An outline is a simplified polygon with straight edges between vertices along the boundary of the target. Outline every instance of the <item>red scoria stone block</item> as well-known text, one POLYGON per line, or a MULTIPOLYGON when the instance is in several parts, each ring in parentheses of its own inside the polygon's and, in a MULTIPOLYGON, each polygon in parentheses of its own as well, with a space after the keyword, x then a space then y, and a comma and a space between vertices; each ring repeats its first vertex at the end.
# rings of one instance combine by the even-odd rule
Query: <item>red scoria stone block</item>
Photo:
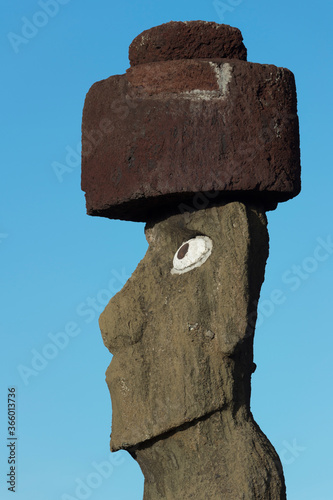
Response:
POLYGON ((293 75, 289 70, 269 65, 262 65, 235 59, 213 59, 208 60, 198 59, 170 60, 137 65, 129 69, 125 75, 118 75, 94 84, 87 95, 84 107, 82 129, 82 188, 86 193, 87 214, 134 221, 147 221, 160 215, 203 207, 210 200, 217 202, 230 199, 249 200, 265 204, 267 208, 274 208, 277 202, 286 201, 300 192, 300 155, 295 83, 293 75))
POLYGON ((134 39, 129 48, 129 58, 131 66, 135 66, 139 64, 161 61, 183 59, 214 58, 222 58, 246 60, 247 55, 247 51, 243 43, 243 38, 239 29, 223 24, 218 24, 214 22, 193 21, 185 22, 174 22, 172 21, 142 32, 134 39))

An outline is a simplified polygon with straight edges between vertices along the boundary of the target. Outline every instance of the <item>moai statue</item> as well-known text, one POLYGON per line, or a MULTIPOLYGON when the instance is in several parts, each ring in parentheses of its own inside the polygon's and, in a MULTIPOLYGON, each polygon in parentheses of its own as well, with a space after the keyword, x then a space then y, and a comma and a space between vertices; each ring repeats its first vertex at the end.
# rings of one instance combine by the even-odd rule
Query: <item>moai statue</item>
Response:
POLYGON ((114 356, 105 376, 112 398, 111 451, 126 450, 138 461, 145 477, 144 500, 170 499, 283 500, 286 496, 282 466, 275 450, 254 420, 250 409, 251 375, 255 368, 253 361, 253 338, 259 296, 268 254, 267 212, 300 192, 300 165, 298 123, 294 77, 288 69, 248 62, 239 29, 208 22, 169 22, 146 31, 132 42, 129 53, 131 66, 124 75, 113 76, 93 85, 86 98, 83 114, 82 187, 86 194, 88 214, 117 219, 146 222, 145 232, 149 245, 146 255, 121 291, 112 298, 100 318, 100 327, 105 345, 114 356))

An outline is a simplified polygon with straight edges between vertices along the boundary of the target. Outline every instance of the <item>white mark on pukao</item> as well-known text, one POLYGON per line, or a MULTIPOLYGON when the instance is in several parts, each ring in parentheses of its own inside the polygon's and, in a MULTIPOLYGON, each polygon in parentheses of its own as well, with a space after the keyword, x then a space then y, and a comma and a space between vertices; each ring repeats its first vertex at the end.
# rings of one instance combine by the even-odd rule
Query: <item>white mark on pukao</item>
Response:
POLYGON ((180 92, 178 97, 190 99, 194 101, 210 100, 214 98, 217 99, 225 99, 228 93, 228 87, 230 82, 232 78, 232 65, 229 63, 219 63, 209 62, 210 66, 214 69, 219 90, 204 90, 196 89, 189 91, 180 92))
POLYGON ((232 76, 232 66, 228 63, 224 63, 220 65, 212 62, 209 63, 213 67, 217 77, 217 80, 219 87, 221 95, 224 96, 227 94, 228 90, 228 85, 231 80, 232 76))

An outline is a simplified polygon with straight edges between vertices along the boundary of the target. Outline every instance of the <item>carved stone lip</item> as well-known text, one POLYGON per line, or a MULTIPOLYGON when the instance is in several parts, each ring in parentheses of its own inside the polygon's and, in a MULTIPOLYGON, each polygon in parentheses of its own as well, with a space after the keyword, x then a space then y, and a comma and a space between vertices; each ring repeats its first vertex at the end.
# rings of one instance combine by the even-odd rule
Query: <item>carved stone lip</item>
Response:
POLYGON ((114 446, 111 439, 111 451, 115 452, 123 449, 131 453, 136 451, 135 450, 147 448, 151 446, 155 443, 162 440, 166 439, 171 436, 190 427, 192 427, 196 425, 200 422, 207 420, 214 414, 222 412, 224 408, 224 404, 223 406, 215 409, 203 415, 193 419, 189 421, 185 421, 178 425, 155 436, 147 438, 141 442, 136 444, 122 443, 121 446, 114 446))

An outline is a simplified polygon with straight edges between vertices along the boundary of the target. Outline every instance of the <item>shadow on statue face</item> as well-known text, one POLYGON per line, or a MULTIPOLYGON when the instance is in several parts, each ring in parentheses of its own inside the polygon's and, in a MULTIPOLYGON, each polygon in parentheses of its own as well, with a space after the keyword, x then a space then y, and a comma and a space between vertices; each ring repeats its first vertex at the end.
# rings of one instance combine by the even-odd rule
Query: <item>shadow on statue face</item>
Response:
POLYGON ((189 214, 179 214, 146 227, 146 235, 149 245, 146 255, 121 291, 112 298, 99 319, 104 343, 114 356, 105 376, 112 396, 112 422, 111 449, 129 448, 229 405, 246 404, 249 397, 250 374, 245 358, 252 358, 252 329, 248 328, 249 314, 255 314, 255 302, 258 298, 267 256, 267 242, 266 219, 264 212, 235 202, 189 214))

